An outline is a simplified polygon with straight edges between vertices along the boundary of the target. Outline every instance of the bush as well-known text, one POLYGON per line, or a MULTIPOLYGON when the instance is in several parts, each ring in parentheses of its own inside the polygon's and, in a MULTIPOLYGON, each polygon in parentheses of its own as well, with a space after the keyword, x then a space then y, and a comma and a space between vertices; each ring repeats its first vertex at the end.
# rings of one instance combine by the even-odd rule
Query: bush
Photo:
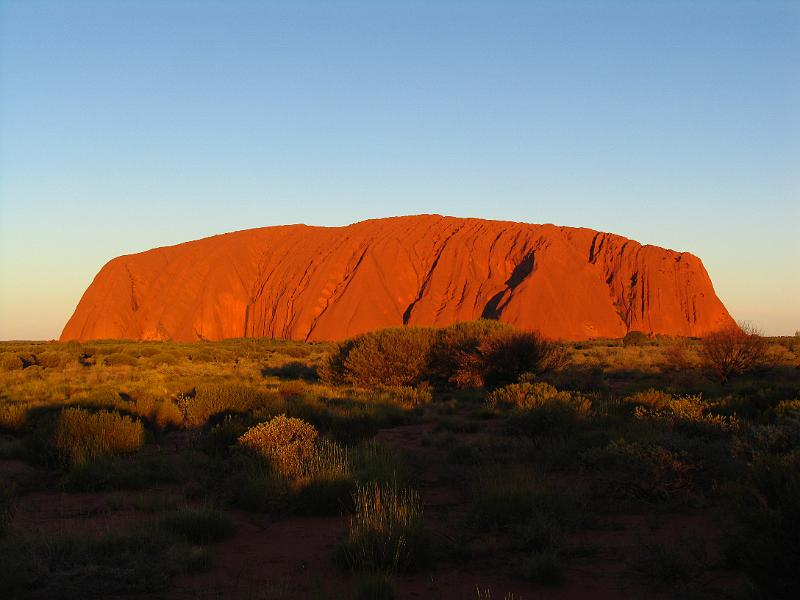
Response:
POLYGON ((278 473, 290 479, 296 479, 306 474, 308 464, 315 455, 315 444, 318 434, 317 430, 310 424, 300 419, 294 418, 288 418, 284 415, 280 415, 267 422, 259 424, 249 429, 239 438, 238 442, 241 446, 254 452, 268 461, 278 473))
POLYGON ((20 370, 24 368, 24 361, 15 353, 7 352, 0 354, 0 369, 5 371, 20 370))
POLYGON ((413 327, 405 327, 379 330, 367 333, 342 343, 321 369, 320 376, 325 383, 347 383, 366 387, 389 386, 412 386, 426 379, 430 351, 433 341, 433 330, 413 327))
POLYGON ((138 364, 137 358, 127 353, 118 352, 107 355, 104 357, 103 362, 106 366, 134 366, 138 364))
POLYGON ((228 412, 245 413, 254 408, 269 405, 277 406, 279 403, 276 395, 268 393, 248 385, 239 383, 224 383, 220 384, 206 384, 198 385, 193 394, 181 396, 177 404, 184 411, 187 425, 192 426, 203 426, 212 416, 228 412))
POLYGON ((731 325, 718 331, 706 335, 702 340, 701 356, 704 366, 711 372, 724 384, 732 377, 753 369, 759 363, 765 348, 765 342, 758 330, 747 324, 731 325))
POLYGON ((526 433, 537 433, 547 429, 560 428, 567 428, 589 415, 592 405, 591 400, 577 393, 562 391, 547 383, 522 383, 508 385, 493 391, 487 397, 488 407, 514 407, 520 412, 512 418, 509 425, 526 433))
POLYGON ((703 435, 728 434, 739 430, 740 424, 735 414, 730 416, 716 415, 709 412, 709 407, 699 395, 695 396, 674 397, 667 395, 667 399, 653 404, 656 408, 637 406, 633 414, 637 419, 653 421, 666 426, 679 428, 691 434, 703 435))
POLYGON ((61 368, 65 366, 69 360, 69 356, 63 352, 53 351, 46 351, 36 355, 36 363, 45 368, 61 368))
POLYGON ((339 565, 354 571, 379 571, 392 573, 413 571, 427 563, 429 553, 429 536, 423 522, 422 504, 418 494, 410 489, 401 489, 394 485, 372 483, 364 486, 359 486, 354 494, 355 513, 351 519, 348 538, 336 548, 335 559, 339 565))
POLYGON ((166 352, 160 352, 153 355, 148 358, 148 362, 151 367, 157 367, 163 365, 173 365, 177 364, 178 360, 174 354, 166 352))
POLYGON ((600 471, 599 479, 600 483, 599 497, 605 497, 611 500, 644 500, 656 502, 679 501, 682 505, 687 501, 696 467, 688 462, 685 454, 674 453, 658 445, 644 446, 620 438, 603 447, 594 448, 583 453, 582 458, 585 465, 595 471, 600 471))
POLYGON ((624 346, 642 346, 647 344, 650 340, 647 334, 643 332, 639 331, 630 331, 623 337, 622 341, 624 346))
POLYGON ((70 465, 79 465, 99 456, 137 451, 144 443, 144 429, 141 421, 109 411, 90 412, 80 408, 67 408, 60 413, 56 426, 54 445, 62 461, 70 465))
POLYGON ((564 367, 567 361, 567 354, 560 345, 545 338, 537 332, 527 332, 510 330, 499 330, 481 341, 474 353, 462 353, 459 358, 457 371, 450 379, 460 387, 479 386, 487 385, 492 386, 505 385, 516 381, 524 373, 540 374, 551 370, 557 370, 564 367))
POLYGON ((562 346, 546 339, 536 332, 522 332, 492 321, 477 321, 457 324, 443 329, 409 327, 380 330, 356 337, 339 344, 318 369, 320 379, 329 384, 349 384, 369 387, 392 386, 413 386, 430 379, 440 384, 445 383, 465 387, 512 383, 524 372, 539 373, 564 367, 568 357, 562 346))

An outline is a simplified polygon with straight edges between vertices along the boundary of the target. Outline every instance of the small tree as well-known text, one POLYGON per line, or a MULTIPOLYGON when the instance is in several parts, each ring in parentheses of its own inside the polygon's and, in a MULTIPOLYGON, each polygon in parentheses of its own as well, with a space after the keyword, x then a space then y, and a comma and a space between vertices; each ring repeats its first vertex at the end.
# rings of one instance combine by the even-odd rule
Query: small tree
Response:
POLYGON ((744 323, 739 325, 731 325, 705 336, 702 341, 701 357, 705 366, 719 378, 722 383, 726 382, 733 376, 741 374, 755 367, 759 361, 764 351, 765 345, 761 332, 750 324, 744 323))

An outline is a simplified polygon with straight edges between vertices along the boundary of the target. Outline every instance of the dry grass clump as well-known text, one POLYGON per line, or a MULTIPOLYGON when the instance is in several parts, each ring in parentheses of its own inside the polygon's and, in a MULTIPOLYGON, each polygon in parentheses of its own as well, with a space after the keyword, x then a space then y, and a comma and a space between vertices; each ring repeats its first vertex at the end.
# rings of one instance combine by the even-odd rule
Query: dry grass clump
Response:
POLYGON ((171 400, 142 397, 135 400, 131 408, 132 412, 163 429, 170 427, 179 427, 183 423, 184 417, 183 412, 177 404, 171 400))
POLYGON ((113 454, 136 452, 144 443, 144 429, 141 422, 115 412, 103 410, 95 413, 79 408, 68 408, 61 411, 57 421, 54 442, 54 446, 65 463, 72 465, 79 465, 97 457, 113 454))
POLYGON ((387 386, 378 388, 358 395, 357 397, 367 402, 380 404, 397 405, 404 409, 412 409, 423 405, 428 404, 432 401, 432 395, 430 386, 424 384, 415 387, 407 386, 387 386))
POLYGON ((247 430, 238 440, 239 445, 256 453, 269 461, 277 472, 286 477, 292 479, 300 478, 307 473, 307 466, 315 455, 315 445, 318 435, 317 428, 301 419, 279 415, 267 422, 256 425, 247 430))
POLYGON ((0 430, 15 431, 19 431, 23 429, 27 420, 27 410, 30 406, 26 403, 12 403, 5 400, 0 406, 0 430))
POLYGON ((335 559, 342 566, 354 571, 408 572, 423 566, 428 559, 429 537, 424 525, 422 503, 418 493, 411 489, 400 488, 393 484, 370 483, 358 486, 353 496, 355 513, 351 518, 347 539, 336 549, 335 559))

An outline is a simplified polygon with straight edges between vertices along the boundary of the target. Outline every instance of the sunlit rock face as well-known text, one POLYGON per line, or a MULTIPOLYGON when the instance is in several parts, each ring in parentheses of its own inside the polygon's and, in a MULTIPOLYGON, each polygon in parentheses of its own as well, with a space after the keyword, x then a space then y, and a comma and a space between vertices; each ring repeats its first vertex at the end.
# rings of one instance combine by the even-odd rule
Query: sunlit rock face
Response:
POLYGON ((84 294, 61 336, 61 340, 120 339, 191 341, 246 337, 277 337, 301 340, 337 340, 378 328, 407 325, 438 326, 481 318, 492 318, 559 339, 580 340, 597 337, 620 337, 632 330, 658 334, 698 336, 732 323, 731 317, 716 294, 704 266, 697 256, 639 243, 617 235, 579 228, 422 215, 370 220, 344 227, 278 226, 240 231, 116 258, 104 266, 84 294))

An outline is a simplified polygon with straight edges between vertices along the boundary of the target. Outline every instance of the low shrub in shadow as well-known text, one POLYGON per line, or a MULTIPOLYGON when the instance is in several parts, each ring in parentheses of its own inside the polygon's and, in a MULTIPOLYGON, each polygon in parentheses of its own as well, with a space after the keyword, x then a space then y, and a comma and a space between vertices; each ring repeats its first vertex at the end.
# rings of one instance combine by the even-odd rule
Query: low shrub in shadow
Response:
POLYGON ((698 538, 682 538, 670 544, 658 539, 641 539, 636 547, 630 566, 637 572, 661 583, 673 585, 680 584, 685 585, 699 579, 709 566, 705 542, 698 538))
POLYGON ((229 517, 222 512, 211 508, 202 508, 198 509, 187 509, 170 514, 161 519, 160 523, 163 528, 181 537, 194 544, 206 544, 218 542, 231 537, 235 531, 235 526, 229 517))
POLYGON ((16 501, 15 492, 15 487, 9 482, 0 479, 0 538, 2 538, 7 534, 10 523, 13 516, 16 501))
POLYGON ((357 578, 353 585, 352 600, 395 600, 398 596, 391 578, 384 574, 364 574, 357 578))
POLYGON ((524 559, 519 570, 521 577, 543 585, 556 585, 561 583, 565 580, 564 562, 558 550, 554 549, 544 549, 533 553, 524 559))
POLYGON ((342 567, 354 571, 402 573, 419 569, 426 565, 429 559, 430 539, 423 521, 422 504, 418 494, 413 490, 390 484, 372 483, 357 487, 353 497, 356 512, 351 518, 347 538, 335 549, 334 560, 342 567))
POLYGON ((582 454, 582 460, 585 466, 596 473, 597 499, 603 498, 609 501, 646 501, 672 503, 685 506, 690 499, 693 474, 698 468, 689 462, 685 454, 672 452, 660 446, 654 445, 645 446, 634 442, 618 439, 603 447, 592 448, 582 454))
POLYGON ((746 475, 738 487, 734 502, 734 509, 737 519, 736 527, 732 535, 728 536, 726 553, 731 562, 743 568, 757 588, 765 597, 786 598, 792 597, 797 588, 797 566, 800 562, 800 451, 796 446, 784 454, 754 453, 746 475))
POLYGON ((54 447, 64 463, 72 466, 84 463, 94 458, 108 455, 135 452, 144 444, 144 428, 141 422, 114 412, 104 410, 93 412, 79 408, 66 408, 59 415, 55 430, 54 447))
POLYGON ((156 484, 176 482, 181 478, 177 467, 160 456, 152 456, 123 457, 109 456, 100 456, 72 466, 62 478, 61 483, 66 490, 74 491, 127 490, 144 489, 156 484))
POLYGON ((0 541, 0 588, 11 598, 55 598, 72 599, 95 598, 156 592, 164 588, 172 575, 206 569, 210 562, 207 552, 160 528, 145 528, 126 533, 114 534, 95 540, 64 536, 44 536, 10 537, 0 541))

